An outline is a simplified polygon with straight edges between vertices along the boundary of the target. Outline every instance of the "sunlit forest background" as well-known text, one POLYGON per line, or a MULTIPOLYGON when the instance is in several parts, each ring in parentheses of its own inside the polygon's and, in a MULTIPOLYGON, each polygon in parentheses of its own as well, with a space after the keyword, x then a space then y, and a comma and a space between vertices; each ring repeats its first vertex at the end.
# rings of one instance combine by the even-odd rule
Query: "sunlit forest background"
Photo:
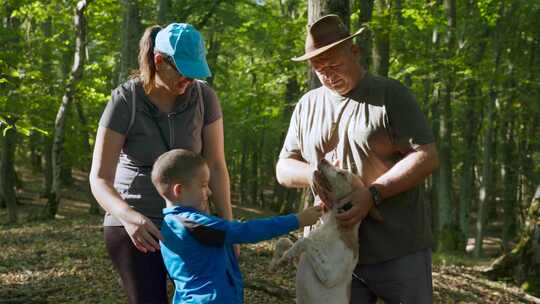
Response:
MULTIPOLYGON (((263 215, 292 212, 302 207, 308 197, 304 192, 277 185, 274 169, 295 103, 305 92, 317 85, 307 64, 289 60, 303 53, 306 24, 325 13, 338 13, 352 32, 365 25, 369 30, 356 40, 363 50, 363 63, 372 73, 398 79, 413 91, 435 134, 441 162, 439 170, 424 183, 424 194, 430 205, 437 252, 444 264, 468 264, 468 270, 446 270, 506 282, 519 290, 540 296, 540 2, 523 0, 421 0, 149 0, 92 0, 83 1, 49 0, 0 0, 0 248, 0 285, 0 303, 123 302, 120 291, 111 292, 109 300, 96 300, 94 293, 83 300, 58 290, 46 277, 61 278, 56 270, 86 272, 87 259, 99 257, 100 272, 112 272, 101 244, 100 209, 90 195, 87 180, 97 123, 112 90, 126 79, 137 66, 138 41, 147 25, 189 22, 201 31, 206 41, 207 57, 213 76, 207 80, 220 97, 225 127, 225 146, 235 209, 241 217, 257 216, 241 210, 259 210, 263 215), (36 276, 47 286, 30 298, 24 290, 36 288, 36 276), (61 246, 50 250, 47 238, 61 246), (483 271, 469 270, 484 265, 483 271)), ((434 274, 436 298, 445 303, 510 303, 528 303, 532 296, 523 293, 513 298, 496 298, 502 291, 487 287, 468 296, 458 293, 476 284, 468 282, 452 293, 442 285, 443 269, 439 277, 434 274)), ((293 288, 290 282, 262 282, 262 294, 247 297, 252 303, 277 295, 264 286, 273 284, 280 288, 293 288)), ((97 274, 84 279, 89 288, 104 289, 114 287, 97 274)), ((258 247, 245 250, 251 259, 266 259, 269 253, 258 247)))

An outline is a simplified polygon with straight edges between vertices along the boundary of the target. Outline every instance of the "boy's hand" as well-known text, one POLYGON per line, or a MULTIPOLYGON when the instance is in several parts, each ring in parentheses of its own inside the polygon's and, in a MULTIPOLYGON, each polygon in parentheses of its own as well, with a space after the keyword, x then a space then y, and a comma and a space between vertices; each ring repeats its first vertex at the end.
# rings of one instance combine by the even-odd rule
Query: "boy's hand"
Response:
POLYGON ((310 207, 297 214, 297 216, 299 223, 299 228, 303 227, 308 226, 315 224, 322 215, 322 211, 323 209, 321 205, 317 206, 310 207))

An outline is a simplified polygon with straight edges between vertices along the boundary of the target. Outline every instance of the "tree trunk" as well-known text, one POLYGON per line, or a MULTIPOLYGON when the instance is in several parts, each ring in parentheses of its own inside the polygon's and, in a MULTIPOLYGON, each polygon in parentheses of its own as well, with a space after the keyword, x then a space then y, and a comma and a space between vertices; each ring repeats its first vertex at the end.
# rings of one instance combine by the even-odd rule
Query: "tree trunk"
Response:
POLYGON ((503 233, 502 240, 503 250, 506 252, 511 248, 509 243, 515 235, 516 231, 517 200, 517 170, 516 172, 517 165, 513 162, 516 158, 514 151, 515 142, 514 139, 515 136, 513 118, 512 105, 510 105, 505 112, 506 117, 506 126, 502 128, 504 134, 504 140, 502 144, 502 154, 503 160, 502 164, 503 194, 503 207, 504 211, 503 224, 503 233))
POLYGON ((50 136, 46 136, 43 141, 44 161, 45 163, 43 172, 44 176, 43 183, 43 191, 41 197, 45 197, 48 198, 51 192, 53 180, 53 174, 52 151, 52 139, 50 136))
POLYGON ((526 224, 522 234, 518 243, 510 253, 505 253, 494 261, 486 271, 486 274, 493 279, 511 277, 519 286, 525 283, 532 290, 540 288, 540 186, 537 186, 536 192, 527 213, 526 224))
MULTIPOLYGON (((52 183, 52 140, 51 135, 34 132, 35 136, 39 138, 38 143, 39 148, 37 148, 39 152, 39 163, 41 168, 40 172, 43 172, 42 187, 40 195, 42 197, 48 197, 51 191, 52 183)), ((48 45, 44 45, 42 51, 43 63, 42 70, 44 74, 49 73, 53 70, 52 50, 48 45)), ((52 39, 53 34, 52 23, 52 18, 48 17, 42 25, 43 32, 46 39, 52 39)), ((52 91, 54 86, 51 79, 43 89, 43 94, 52 96, 56 94, 52 91)), ((66 65, 65 60, 62 60, 62 71, 64 71, 63 66, 66 65)), ((69 72, 64 72, 63 76, 65 79, 69 72)))
POLYGON ((449 88, 452 84, 447 83, 447 89, 441 103, 442 107, 440 115, 440 130, 439 152, 440 166, 438 171, 437 190, 439 237, 439 249, 446 251, 456 250, 459 238, 457 234, 458 233, 456 219, 456 209, 452 187, 452 161, 451 154, 452 144, 451 140, 452 130, 452 115, 450 101, 450 92, 449 88))
MULTIPOLYGON (((437 26, 434 26, 432 30, 432 52, 431 54, 434 65, 433 69, 437 72, 430 74, 424 84, 425 90, 432 89, 432 95, 430 104, 425 104, 426 109, 429 105, 429 111, 431 115, 431 119, 432 129, 436 144, 440 145, 440 116, 441 108, 440 104, 441 94, 441 89, 439 84, 441 76, 440 75, 440 71, 442 68, 439 63, 438 57, 438 53, 440 45, 439 36, 439 30, 437 26)), ((440 229, 438 193, 439 181, 439 173, 437 169, 431 176, 432 181, 431 190, 428 194, 431 200, 432 222, 432 229, 434 237, 434 250, 438 250, 440 229)), ((432 9, 435 14, 439 7, 433 6, 432 9)), ((440 5, 440 1, 436 1, 436 6, 440 5)), ((429 96, 429 91, 426 91, 426 96, 429 96)))
POLYGON ((256 194, 255 201, 257 206, 261 208, 265 208, 265 202, 264 191, 267 185, 262 181, 268 181, 264 173, 266 165, 264 160, 264 152, 263 154, 266 138, 266 127, 264 122, 263 125, 259 140, 257 144, 257 147, 254 152, 257 157, 257 169, 255 178, 257 179, 258 187, 257 191, 254 193, 256 194))
POLYGON ((38 131, 31 130, 28 138, 29 142, 30 156, 30 160, 32 171, 33 173, 37 173, 42 171, 42 159, 41 146, 42 148, 41 141, 41 135, 38 131))
MULTIPOLYGON (((209 36, 209 45, 207 59, 209 66, 212 67, 217 66, 218 62, 218 56, 220 52, 220 45, 221 47, 220 41, 218 37, 214 31, 212 31, 209 36)), ((212 85, 216 75, 216 69, 212 69, 212 74, 207 80, 207 81, 211 87, 212 85)))
MULTIPOLYGON (((457 249, 459 240, 456 206, 454 201, 452 171, 453 173, 452 154, 452 145, 453 119, 451 103, 453 98, 452 94, 454 87, 453 71, 451 67, 447 66, 445 68, 446 73, 444 86, 445 90, 442 100, 441 98, 439 156, 440 162, 438 184, 437 188, 438 192, 439 234, 439 248, 443 251, 453 251, 457 249)), ((453 56, 452 51, 455 47, 456 15, 455 0, 445 0, 444 4, 448 26, 446 38, 447 50, 445 56, 449 61, 453 56)))
POLYGON ((69 157, 65 157, 66 155, 63 150, 62 168, 61 166, 60 171, 60 187, 63 186, 69 186, 73 185, 74 181, 74 179, 72 173, 72 161, 69 157))
POLYGON ((55 128, 52 151, 52 169, 53 175, 51 192, 44 210, 44 216, 48 218, 54 218, 57 212, 60 201, 60 195, 61 171, 63 163, 64 151, 64 137, 66 120, 75 92, 77 83, 82 79, 85 58, 84 53, 86 42, 86 22, 84 14, 86 8, 90 0, 80 0, 77 4, 74 21, 76 30, 76 38, 74 60, 70 75, 66 85, 66 91, 62 99, 62 102, 57 114, 55 122, 55 128))
MULTIPOLYGON (((368 70, 371 63, 371 58, 370 54, 372 53, 371 46, 371 31, 365 31, 361 34, 360 34, 357 40, 357 44, 362 48, 362 54, 361 61, 364 66, 368 70)), ((360 10, 359 27, 363 26, 371 22, 374 3, 374 0, 360 0, 360 10)))
POLYGON ((167 17, 167 13, 170 9, 171 4, 169 0, 159 0, 158 2, 157 15, 157 23, 162 26, 165 26, 169 21, 167 17))
MULTIPOLYGON (((90 143, 90 134, 88 124, 84 110, 80 100, 75 103, 80 125, 80 133, 82 138, 83 146, 83 151, 87 151, 84 161, 85 164, 91 164, 91 152, 93 149, 90 143)), ((89 214, 100 214, 100 209, 98 204, 93 195, 91 195, 91 191, 89 183, 86 183, 86 188, 90 202, 89 214)), ((86 168, 86 172, 90 172, 90 167, 86 168)))
POLYGON ((531 116, 527 108, 524 114, 524 121, 523 125, 525 126, 521 132, 520 141, 518 147, 518 151, 520 167, 520 189, 518 194, 519 200, 517 201, 527 201, 531 200, 533 196, 531 194, 534 188, 533 183, 538 183, 537 177, 535 173, 535 166, 532 166, 534 160, 532 156, 535 153, 532 151, 538 151, 538 148, 535 149, 535 145, 531 141, 531 134, 538 134, 539 120, 533 116, 531 116))
POLYGON ((465 151, 461 168, 460 176, 459 205, 459 229, 460 233, 459 248, 465 251, 469 236, 469 217, 473 199, 475 175, 474 174, 478 150, 477 137, 478 131, 481 125, 478 121, 482 121, 478 114, 477 107, 479 95, 476 80, 471 80, 468 84, 468 99, 465 104, 465 118, 463 132, 463 140, 465 151))
POLYGON ((508 81, 505 85, 511 93, 507 99, 502 112, 502 119, 501 136, 503 139, 500 145, 501 149, 502 162, 501 169, 501 177, 503 188, 502 200, 504 213, 503 214, 503 223, 502 246, 504 252, 508 252, 511 248, 510 243, 516 234, 517 226, 517 215, 519 212, 517 200, 518 178, 518 171, 519 166, 518 155, 516 155, 516 141, 517 133, 515 129, 516 122, 515 119, 517 115, 514 110, 514 101, 516 98, 514 91, 511 89, 518 86, 514 77, 513 73, 511 73, 508 81))
MULTIPOLYGON (((432 225, 435 242, 435 250, 438 250, 440 230, 439 201, 439 189, 440 179, 439 169, 432 174, 432 184, 430 196, 431 200, 433 219, 432 225)), ((440 116, 439 112, 440 94, 440 89, 436 84, 433 88, 433 92, 430 110, 431 114, 432 128, 435 139, 435 141, 438 145, 440 142, 440 116)))
MULTIPOLYGON (((477 165, 478 143, 478 134, 482 125, 482 106, 481 102, 482 98, 479 86, 479 81, 474 77, 466 82, 467 97, 462 125, 465 126, 461 130, 465 152, 463 158, 459 175, 460 176, 459 199, 459 221, 460 241, 459 248, 465 250, 470 235, 469 226, 470 213, 475 190, 475 166, 477 165)), ((478 45, 467 63, 473 69, 478 69, 485 54, 486 46, 486 42, 489 35, 488 27, 482 24, 482 30, 477 40, 478 45)), ((465 23, 465 31, 473 31, 475 24, 469 20, 479 20, 478 12, 474 3, 469 2, 467 9, 469 13, 467 20, 473 24, 465 23)))
MULTIPOLYGON (((15 169, 15 163, 13 162, 11 163, 10 163, 8 167, 10 179, 11 179, 16 189, 22 189, 23 182, 22 181, 19 177, 16 170, 15 169)), ((12 143, 14 147, 17 145, 18 136, 16 131, 15 134, 13 136, 13 143, 12 143)))
POLYGON ((245 138, 242 142, 242 153, 240 167, 240 204, 244 206, 248 206, 247 199, 247 192, 246 192, 248 177, 247 169, 248 149, 248 144, 246 139, 245 138))
POLYGON ((350 21, 350 2, 347 0, 308 0, 308 25, 312 24, 316 20, 321 17, 328 14, 334 14, 338 15, 346 26, 349 27, 350 21))
MULTIPOLYGON (((489 84, 489 100, 486 104, 486 125, 484 135, 483 165, 481 185, 479 191, 478 211, 476 223, 476 230, 474 256, 478 258, 482 256, 483 250, 484 227, 486 215, 488 211, 488 204, 492 202, 494 193, 493 184, 493 172, 494 134, 495 124, 494 126, 495 108, 498 97, 495 89, 496 81, 494 77, 489 84)), ((502 44, 498 36, 501 26, 501 17, 497 22, 494 37, 494 60, 493 75, 498 75, 501 58, 501 52, 502 44)), ((501 16, 503 16, 504 5, 501 5, 501 16)))
POLYGON ((251 161, 250 184, 250 201, 252 206, 257 206, 258 202, 259 184, 259 177, 258 173, 259 161, 259 155, 260 151, 258 151, 256 142, 254 142, 253 145, 254 146, 251 152, 251 161))
POLYGON ((378 75, 388 77, 390 53, 390 44, 389 33, 391 26, 391 20, 389 12, 390 6, 389 0, 380 0, 375 2, 375 7, 376 13, 380 22, 381 26, 374 28, 374 37, 372 48, 373 72, 378 75))
MULTIPOLYGON (((1 173, 0 176, 0 209, 5 209, 6 207, 6 201, 3 196, 3 187, 4 189, 3 182, 4 178, 1 173)), ((4 136, 0 136, 0 157, 1 157, 5 150, 6 152, 4 140, 5 142, 4 136)), ((0 122, 0 132, 2 132, 3 126, 2 122, 1 124, 0 122)), ((2 171, 2 167, 1 158, 0 161, 0 174, 2 171)))
POLYGON ((492 202, 493 198, 493 165, 492 161, 493 157, 493 150, 494 118, 494 109, 497 97, 493 89, 490 93, 490 99, 487 104, 486 113, 486 130, 484 136, 484 140, 483 165, 481 185, 479 191, 478 211, 476 225, 476 231, 474 255, 477 259, 483 255, 483 247, 482 249, 484 234, 484 227, 486 214, 488 210, 488 204, 492 202))
POLYGON ((18 217, 17 202, 14 181, 11 175, 14 162, 15 143, 16 131, 14 119, 6 118, 8 126, 0 128, 0 132, 4 133, 3 140, 4 138, 3 148, 1 152, 0 169, 0 194, 7 208, 8 220, 11 223, 16 223, 18 217))
MULTIPOLYGON (((294 108, 294 104, 298 99, 300 92, 299 84, 295 77, 289 77, 287 81, 284 99, 283 111, 282 112, 283 121, 290 121, 294 108)), ((275 182, 275 191, 277 194, 276 209, 279 213, 283 213, 290 210, 296 210, 295 208, 298 204, 293 197, 291 198, 297 190, 296 189, 286 188, 275 182)), ((285 141, 287 130, 285 129, 281 134, 279 142, 282 143, 285 141)), ((279 145, 277 153, 280 153, 281 147, 279 145)))
POLYGON ((122 33, 121 40, 121 49, 119 79, 119 83, 125 82, 132 70, 137 68, 138 65, 137 60, 138 52, 137 54, 139 38, 142 33, 142 26, 140 20, 140 12, 137 0, 121 0, 124 8, 123 13, 123 20, 121 32, 122 33))

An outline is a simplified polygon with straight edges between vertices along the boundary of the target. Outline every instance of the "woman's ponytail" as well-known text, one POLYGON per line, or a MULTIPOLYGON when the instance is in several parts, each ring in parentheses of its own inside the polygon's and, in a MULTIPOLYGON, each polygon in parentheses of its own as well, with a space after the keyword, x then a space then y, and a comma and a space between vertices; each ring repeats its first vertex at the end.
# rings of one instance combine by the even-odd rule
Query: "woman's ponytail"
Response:
POLYGON ((139 49, 138 60, 139 68, 133 76, 139 77, 142 82, 145 91, 148 95, 153 87, 155 77, 156 69, 154 62, 154 52, 155 40, 157 33, 161 30, 161 26, 157 25, 147 27, 144 33, 140 40, 139 45, 139 49))

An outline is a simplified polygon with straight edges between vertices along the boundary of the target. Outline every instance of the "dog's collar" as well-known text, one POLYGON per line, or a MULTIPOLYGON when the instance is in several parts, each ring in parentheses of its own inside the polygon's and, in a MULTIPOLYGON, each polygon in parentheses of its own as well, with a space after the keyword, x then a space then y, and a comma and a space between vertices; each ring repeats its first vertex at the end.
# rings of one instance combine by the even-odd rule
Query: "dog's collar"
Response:
POLYGON ((340 207, 338 207, 337 211, 338 213, 342 213, 347 211, 351 209, 353 206, 352 202, 350 201, 344 204, 340 207))

